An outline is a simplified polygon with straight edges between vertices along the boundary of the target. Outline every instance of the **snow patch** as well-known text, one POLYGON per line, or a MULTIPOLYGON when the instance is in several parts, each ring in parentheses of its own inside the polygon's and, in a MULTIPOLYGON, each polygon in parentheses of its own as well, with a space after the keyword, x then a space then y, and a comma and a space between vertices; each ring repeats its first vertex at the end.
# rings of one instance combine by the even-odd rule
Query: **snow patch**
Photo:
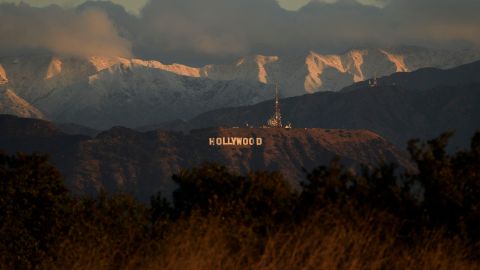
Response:
POLYGON ((245 62, 245 58, 240 58, 242 59, 239 59, 235 65, 237 67, 238 67, 244 64, 245 62))
MULTIPOLYGON (((0 88, 8 85, 18 95, 56 121, 77 122, 102 128, 120 124, 134 126, 181 118, 186 119, 204 111, 227 107, 248 105, 272 98, 273 87, 265 84, 277 83, 282 97, 296 96, 319 91, 337 91, 355 82, 369 78, 374 74, 385 76, 397 71, 410 71, 425 67, 438 67, 442 68, 461 65, 480 58, 479 53, 469 52, 449 52, 421 49, 389 48, 383 52, 377 48, 351 50, 343 54, 335 55, 324 55, 314 52, 301 56, 287 56, 280 60, 275 56, 250 55, 228 64, 214 64, 201 67, 194 67, 178 64, 167 64, 157 61, 96 56, 88 58, 54 58, 50 55, 16 56, 0 58, 0 81, 5 83, 0 88), (46 71, 53 80, 45 80, 45 73, 37 71, 46 71)), ((0 96, 9 96, 8 100, 16 100, 10 94, 0 91, 0 96)), ((9 104, 23 104, 19 101, 9 104)))
POLYGON ((354 50, 350 52, 350 55, 353 61, 354 67, 354 76, 353 78, 354 82, 358 82, 366 80, 362 70, 362 66, 364 62, 364 57, 367 53, 367 51, 354 50))
POLYGON ((270 63, 277 62, 280 58, 276 56, 269 56, 257 55, 255 59, 256 62, 258 67, 258 81, 262 83, 267 84, 268 82, 268 75, 265 66, 270 63))
POLYGON ((312 93, 316 90, 321 87, 323 83, 321 77, 325 69, 329 68, 333 68, 342 73, 346 73, 347 71, 344 65, 343 65, 341 57, 338 55, 324 55, 318 54, 312 51, 307 57, 305 62, 307 66, 308 74, 305 78, 304 88, 307 92, 312 93))
POLYGON ((0 85, 8 83, 8 78, 5 70, 1 64, 0 65, 0 85))
POLYGON ((15 115, 21 117, 43 119, 47 118, 37 109, 29 103, 9 89, 0 90, 0 114, 6 114, 15 115))
POLYGON ((56 76, 60 74, 62 70, 62 61, 57 57, 52 57, 52 60, 51 60, 47 70, 47 73, 44 79, 47 80, 51 79, 56 76))
POLYGON ((396 66, 396 72, 408 72, 410 71, 406 64, 405 65, 405 60, 404 56, 395 54, 389 53, 384 50, 380 50, 388 59, 391 62, 396 66))
POLYGON ((89 62, 95 67, 97 72, 107 69, 111 68, 113 66, 118 64, 122 62, 122 59, 118 57, 105 57, 93 56, 89 58, 89 62))
POLYGON ((185 65, 175 63, 170 65, 166 65, 158 61, 147 61, 139 59, 132 59, 132 63, 135 65, 140 66, 151 68, 159 69, 161 70, 170 72, 178 75, 198 78, 201 77, 201 69, 199 68, 192 67, 185 65))
POLYGON ((192 67, 185 65, 175 63, 170 65, 164 64, 158 61, 151 60, 133 59, 128 59, 117 57, 97 57, 90 57, 90 61, 96 68, 97 72, 107 69, 110 69, 115 66, 120 65, 123 67, 142 67, 162 70, 173 73, 178 75, 192 77, 201 77, 202 72, 201 68, 192 67))

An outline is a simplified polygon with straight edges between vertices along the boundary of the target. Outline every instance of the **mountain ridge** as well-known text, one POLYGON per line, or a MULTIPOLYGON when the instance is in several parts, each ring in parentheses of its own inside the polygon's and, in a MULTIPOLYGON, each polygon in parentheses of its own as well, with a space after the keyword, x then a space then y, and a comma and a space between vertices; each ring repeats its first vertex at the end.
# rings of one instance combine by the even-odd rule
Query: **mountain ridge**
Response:
POLYGON ((0 128, 6 132, 0 133, 0 149, 10 153, 23 152, 37 152, 49 154, 53 163, 58 167, 64 176, 68 187, 78 194, 93 194, 102 189, 112 192, 129 192, 145 201, 158 191, 168 195, 175 188, 171 175, 180 169, 199 165, 205 162, 215 162, 231 167, 235 172, 246 173, 252 170, 281 171, 290 183, 297 187, 304 178, 304 169, 310 170, 316 166, 328 164, 336 155, 343 157, 342 162, 350 167, 360 164, 375 164, 379 162, 394 162, 404 168, 412 168, 407 154, 378 135, 368 130, 340 130, 312 129, 222 128, 194 130, 188 133, 157 130, 146 132, 139 132, 125 127, 114 127, 95 136, 67 135, 51 122, 0 115, 0 128), (209 139, 223 137, 263 138, 262 146, 210 146, 209 139))
MULTIPOLYGON (((383 78, 379 78, 376 86, 372 87, 365 81, 353 85, 339 92, 323 92, 288 98, 280 100, 285 121, 290 121, 297 127, 345 128, 350 129, 366 128, 379 134, 403 149, 408 139, 415 138, 426 139, 434 137, 450 129, 457 129, 457 136, 450 142, 453 148, 465 147, 471 136, 479 128, 480 112, 477 105, 480 101, 480 61, 472 63, 449 70, 431 69, 424 69, 409 73, 397 73, 383 78)), ((215 126, 243 126, 247 123, 256 126, 261 126, 271 114, 273 109, 273 103, 271 100, 254 105, 235 108, 225 108, 201 114, 179 127, 188 129, 215 126)))
POLYGON ((74 123, 100 129, 121 125, 132 127, 154 125, 158 123, 178 119, 189 119, 201 113, 220 108, 238 106, 250 105, 270 99, 273 95, 274 85, 278 85, 281 97, 287 97, 331 90, 337 91, 348 85, 377 76, 387 75, 399 71, 410 71, 426 66, 437 66, 444 67, 478 58, 474 52, 449 52, 415 48, 413 49, 353 49, 343 54, 324 55, 312 51, 305 56, 292 57, 256 55, 244 57, 230 64, 195 67, 179 64, 165 64, 159 61, 113 57, 92 56, 85 59, 73 57, 44 54, 7 57, 0 58, 0 81, 10 89, 52 121, 74 123))

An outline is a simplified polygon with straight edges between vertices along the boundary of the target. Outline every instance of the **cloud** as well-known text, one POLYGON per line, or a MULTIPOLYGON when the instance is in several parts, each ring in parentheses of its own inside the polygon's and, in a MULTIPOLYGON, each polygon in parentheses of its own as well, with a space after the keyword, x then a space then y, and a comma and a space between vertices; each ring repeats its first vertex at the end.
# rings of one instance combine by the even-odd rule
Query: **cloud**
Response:
MULTIPOLYGON (((22 2, 34 7, 44 7, 50 5, 56 5, 67 8, 71 8, 81 4, 85 2, 85 0, 0 0, 0 2, 10 3, 14 3, 18 4, 22 2)), ((121 5, 129 12, 133 14, 139 14, 141 10, 149 0, 111 0, 111 2, 121 5)), ((108 2, 103 0, 88 0, 91 1, 97 1, 108 2)), ((291 0, 286 0, 289 1, 291 0)))
POLYGON ((51 6, 43 8, 35 8, 22 4, 18 5, 4 4, 0 6, 0 36, 2 36, 2 41, 0 44, 0 51, 9 52, 20 50, 37 49, 47 50, 59 54, 79 56, 101 55, 112 56, 131 56, 130 47, 130 42, 118 35, 112 23, 103 11, 91 9, 78 13, 73 10, 66 10, 56 6, 51 6))
POLYGON ((285 9, 288 10, 297 10, 304 6, 310 2, 310 0, 277 0, 280 6, 285 9))
POLYGON ((176 53, 176 54, 187 53, 212 57, 221 56, 240 55, 249 53, 256 43, 269 43, 278 36, 272 28, 275 20, 280 27, 282 18, 280 14, 286 13, 275 0, 204 0, 200 1, 188 0, 166 0, 164 1, 151 1, 146 5, 141 14, 143 28, 139 46, 147 47, 156 46, 165 54, 176 53))
POLYGON ((309 3, 314 2, 327 4, 348 3, 354 3, 363 5, 368 6, 372 6, 380 8, 382 8, 386 6, 390 0, 277 0, 281 7, 285 8, 285 9, 294 11, 300 9, 300 8, 305 6, 309 3))
POLYGON ((412 42, 419 40, 429 41, 431 42, 466 41, 480 46, 480 18, 477 11, 480 10, 480 1, 474 0, 464 0, 460 1, 446 0, 424 0, 420 1, 410 0, 391 0, 385 8, 385 13, 391 18, 390 20, 395 26, 396 33, 394 36, 398 39, 403 39, 412 42))
POLYGON ((466 44, 480 47, 480 37, 478 32, 480 17, 476 14, 480 7, 480 1, 476 0, 312 0, 281 0, 284 7, 287 3, 299 5, 307 4, 296 11, 286 10, 275 0, 150 0, 137 17, 133 16, 117 5, 104 1, 94 1, 73 10, 54 8, 39 9, 20 7, 0 14, 0 34, 11 37, 0 47, 32 45, 66 53, 79 54, 103 53, 110 54, 129 54, 130 43, 135 57, 158 59, 167 62, 178 62, 197 65, 230 61, 236 58, 250 54, 300 54, 313 49, 323 53, 337 53, 351 48, 406 45, 439 46, 466 44), (8 25, 19 25, 8 32, 8 25), (91 7, 105 12, 90 11, 91 7))
POLYGON ((357 0, 357 2, 364 5, 368 5, 377 7, 381 8, 385 7, 388 3, 388 0, 357 0))
POLYGON ((367 5, 362 5, 352 1, 343 0, 336 3, 312 2, 298 11, 288 11, 282 8, 276 0, 151 0, 142 11, 140 20, 143 27, 134 44, 134 51, 143 57, 149 57, 160 58, 167 61, 178 61, 189 62, 193 59, 204 64, 212 61, 212 58, 227 59, 235 58, 243 55, 256 53, 271 54, 295 53, 316 49, 324 51, 342 50, 355 45, 360 46, 371 41, 372 35, 366 31, 371 24, 381 24, 381 15, 378 8, 367 5), (155 49, 160 53, 152 54, 155 49))
MULTIPOLYGON (((288 11, 282 8, 276 0, 151 0, 142 11, 139 20, 142 28, 138 30, 134 42, 134 52, 140 56, 158 58, 168 61, 196 62, 204 64, 216 59, 223 61, 244 55, 257 53, 278 54, 298 53, 310 50, 317 50, 323 52, 338 52, 354 47, 407 45, 428 45, 434 46, 456 41, 480 45, 477 31, 480 21, 475 12, 480 2, 476 0, 421 0, 312 0, 297 11, 288 11)), ((288 1, 292 4, 305 4, 300 0, 283 0, 283 7, 288 1)))

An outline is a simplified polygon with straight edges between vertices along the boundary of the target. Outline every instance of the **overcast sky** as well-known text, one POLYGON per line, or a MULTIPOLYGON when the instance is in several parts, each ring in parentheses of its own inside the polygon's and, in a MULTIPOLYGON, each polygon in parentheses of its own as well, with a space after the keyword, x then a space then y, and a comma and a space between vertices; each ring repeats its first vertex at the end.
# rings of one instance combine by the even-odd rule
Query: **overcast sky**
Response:
MULTIPOLYGON (((0 54, 11 53, 17 50, 42 49, 57 53, 83 56, 95 54, 121 55, 127 57, 137 57, 157 59, 167 62, 178 62, 201 65, 211 62, 224 62, 249 54, 296 54, 311 50, 323 53, 340 52, 347 49, 371 46, 390 46, 411 45, 456 47, 467 45, 478 47, 480 43, 480 17, 477 13, 480 9, 480 0, 277 0, 207 0, 112 0, 115 4, 103 1, 85 4, 79 0, 22 0, 27 5, 0 4, 0 54)), ((17 3, 21 1, 0 0, 0 3, 17 3)))
MULTIPOLYGON (((23 2, 35 6, 44 6, 52 4, 56 4, 65 7, 71 7, 85 2, 85 0, 0 0, 0 2, 17 3, 23 2)), ((125 7, 125 9, 134 14, 139 14, 141 10, 149 0, 112 0, 112 2, 119 4, 125 7)), ((307 4, 311 0, 278 0, 280 6, 288 10, 297 10, 307 4)), ((370 0, 365 0, 368 2, 373 2, 370 0)), ((324 0, 327 2, 330 0, 324 0)))

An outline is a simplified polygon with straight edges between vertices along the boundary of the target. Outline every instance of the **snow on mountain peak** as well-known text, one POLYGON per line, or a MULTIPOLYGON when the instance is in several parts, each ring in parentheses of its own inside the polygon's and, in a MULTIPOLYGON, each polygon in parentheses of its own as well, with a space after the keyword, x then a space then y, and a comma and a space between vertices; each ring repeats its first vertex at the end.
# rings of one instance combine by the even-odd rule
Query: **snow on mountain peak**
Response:
POLYGON ((179 64, 166 64, 153 60, 131 59, 116 57, 93 56, 87 59, 81 58, 64 58, 47 54, 4 57, 0 58, 0 88, 10 87, 10 92, 0 92, 3 104, 9 104, 8 108, 22 108, 18 114, 25 111, 34 115, 38 115, 33 106, 37 107, 50 118, 59 121, 71 121, 99 127, 107 127, 113 124, 147 124, 179 118, 188 118, 197 113, 212 109, 253 104, 272 97, 272 83, 278 84, 281 97, 296 96, 319 91, 337 91, 353 83, 371 78, 375 75, 384 76, 400 71, 411 71, 425 67, 436 67, 443 68, 464 64, 480 58, 480 53, 451 52, 428 49, 418 49, 390 48, 386 50, 380 49, 356 49, 337 55, 333 54, 325 55, 312 51, 307 55, 299 57, 287 55, 283 59, 277 56, 251 55, 227 64, 214 64, 198 67, 179 64))
POLYGON ((93 56, 89 58, 89 62, 95 67, 97 72, 107 69, 111 68, 113 66, 122 62, 122 58, 116 57, 107 57, 93 56))
POLYGON ((259 82, 263 84, 271 83, 273 75, 269 71, 269 65, 279 61, 279 56, 252 55, 254 56, 243 57, 231 64, 207 65, 202 68, 200 68, 201 76, 207 78, 214 80, 239 80, 259 82))
POLYGON ((0 65, 0 85, 8 83, 8 78, 5 70, 1 64, 0 65))
POLYGON ((121 65, 124 67, 141 67, 157 69, 173 73, 178 75, 192 77, 202 77, 202 70, 203 69, 175 63, 171 64, 164 64, 158 61, 152 60, 133 59, 129 59, 118 57, 104 57, 94 56, 89 59, 90 63, 95 66, 96 70, 100 71, 111 68, 116 65, 121 65))
POLYGON ((278 56, 269 56, 257 55, 255 58, 258 68, 258 78, 259 82, 266 84, 268 83, 268 75, 264 65, 266 65, 270 63, 276 62, 280 59, 279 58, 278 56))
POLYGON ((24 117, 42 119, 46 119, 42 112, 41 112, 11 90, 9 89, 0 89, 0 114, 8 114, 15 115, 20 117, 24 117))
POLYGON ((381 52, 387 56, 388 60, 395 64, 396 70, 396 72, 409 72, 409 69, 405 63, 405 57, 402 55, 395 54, 389 53, 384 50, 380 50, 380 52, 381 52))
MULTIPOLYGON (((444 60, 451 58, 447 52, 438 52, 438 56, 435 58, 435 51, 423 50, 419 50, 411 52, 397 53, 393 53, 383 49, 367 49, 359 50, 355 49, 339 55, 323 55, 312 51, 305 59, 305 64, 307 68, 307 74, 304 81, 304 90, 310 93, 318 91, 335 91, 340 89, 353 83, 363 81, 376 75, 381 76, 389 75, 395 72, 408 72, 423 67, 443 67, 444 60)), ((458 59, 469 58, 469 56, 458 53, 458 59)))
POLYGON ((169 65, 164 64, 158 61, 146 61, 138 59, 131 59, 132 63, 139 66, 143 66, 145 67, 158 69, 166 71, 182 76, 193 77, 198 78, 202 76, 202 69, 200 68, 191 67, 186 65, 174 63, 169 65))
POLYGON ((49 66, 48 67, 47 72, 44 79, 47 80, 51 79, 61 73, 62 69, 62 62, 58 57, 54 56, 50 62, 49 66))
POLYGON ((243 58, 239 59, 236 63, 235 66, 238 67, 244 64, 246 60, 245 58, 243 58))
POLYGON ((305 78, 304 86, 306 91, 311 93, 321 87, 323 83, 321 77, 321 76, 326 68, 333 68, 342 73, 346 73, 346 69, 343 63, 341 57, 338 55, 323 55, 316 53, 312 51, 307 57, 305 61, 308 70, 308 74, 305 78))
POLYGON ((364 56, 368 54, 369 53, 365 50, 354 50, 349 53, 353 62, 354 70, 354 76, 353 81, 356 82, 364 81, 365 77, 363 73, 362 66, 364 63, 364 56))

